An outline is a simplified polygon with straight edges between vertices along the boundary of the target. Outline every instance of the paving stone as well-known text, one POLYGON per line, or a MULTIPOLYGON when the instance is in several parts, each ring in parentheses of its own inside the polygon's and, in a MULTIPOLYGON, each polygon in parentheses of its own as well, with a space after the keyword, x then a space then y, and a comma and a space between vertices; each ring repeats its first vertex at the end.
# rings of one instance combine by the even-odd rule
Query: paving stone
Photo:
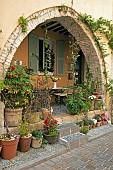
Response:
MULTIPOLYGON (((19 151, 17 155, 14 159, 10 160, 5 160, 1 159, 0 162, 0 170, 4 168, 8 170, 26 170, 26 169, 30 170, 34 169, 49 170, 67 170, 65 169, 72 170, 94 170, 92 169, 99 170, 113 170, 113 133, 111 132, 110 132, 92 141, 92 140, 88 143, 83 145, 80 147, 72 149, 66 147, 60 143, 52 145, 47 145, 44 149, 40 148, 41 149, 36 149, 30 148, 30 151, 25 153, 19 153, 19 151)), ((102 130, 106 132, 106 128, 111 128, 112 125, 108 126, 104 126, 104 128, 100 130, 100 134, 102 130)), ((99 133, 97 132, 95 131, 95 133, 99 133)))

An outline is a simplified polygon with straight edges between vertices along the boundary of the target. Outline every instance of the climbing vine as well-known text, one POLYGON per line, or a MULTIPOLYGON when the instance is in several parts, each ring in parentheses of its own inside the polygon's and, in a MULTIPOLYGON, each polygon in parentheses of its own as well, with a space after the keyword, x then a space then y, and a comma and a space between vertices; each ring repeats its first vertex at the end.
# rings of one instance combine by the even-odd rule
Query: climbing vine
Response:
POLYGON ((82 16, 82 14, 78 16, 78 20, 79 19, 85 23, 90 29, 94 34, 95 36, 95 40, 97 43, 97 44, 104 56, 105 57, 109 55, 109 54, 106 53, 105 44, 105 43, 100 41, 101 39, 102 41, 102 39, 101 35, 99 36, 96 35, 97 31, 98 32, 101 34, 104 34, 108 40, 108 44, 111 49, 113 50, 113 23, 112 25, 111 21, 108 20, 103 18, 104 17, 101 17, 98 19, 97 20, 93 18, 92 17, 91 15, 83 14, 82 16))
POLYGON ((22 16, 18 19, 19 23, 20 25, 21 23, 22 31, 23 32, 27 32, 27 30, 28 22, 26 18, 23 17, 25 16, 22 16))

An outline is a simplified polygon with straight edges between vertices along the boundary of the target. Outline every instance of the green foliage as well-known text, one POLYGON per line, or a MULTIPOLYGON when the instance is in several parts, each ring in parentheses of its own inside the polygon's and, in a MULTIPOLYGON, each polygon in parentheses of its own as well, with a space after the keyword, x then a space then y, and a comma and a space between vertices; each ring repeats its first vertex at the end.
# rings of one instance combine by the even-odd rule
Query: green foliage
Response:
POLYGON ((82 121, 76 122, 77 125, 82 126, 84 125, 83 119, 82 121))
POLYGON ((70 95, 67 99, 66 101, 66 105, 69 112, 69 114, 76 115, 78 115, 80 112, 81 106, 79 102, 80 101, 74 98, 74 97, 70 95))
POLYGON ((89 125, 93 125, 94 124, 93 120, 89 119, 89 121, 88 119, 89 125))
POLYGON ((0 79, 0 88, 2 91, 5 87, 4 81, 0 79))
POLYGON ((43 138, 42 137, 42 131, 40 130, 35 130, 32 132, 32 136, 33 136, 37 139, 43 138))
POLYGON ((5 106, 9 108, 18 108, 26 106, 28 103, 29 96, 32 95, 32 81, 31 77, 28 72, 28 69, 26 67, 19 65, 11 65, 8 69, 6 76, 4 81, 5 87, 2 92, 3 99, 5 103, 5 106))
POLYGON ((29 126, 28 122, 25 122, 18 125, 18 127, 19 133, 21 137, 23 137, 27 136, 27 138, 30 134, 29 126))
POLYGON ((47 134, 50 136, 58 136, 59 132, 56 130, 52 131, 51 131, 48 133, 50 134, 46 133, 47 134))
POLYGON ((66 13, 68 11, 68 7, 67 6, 63 4, 63 5, 58 7, 58 11, 61 12, 62 12, 62 11, 66 13))
POLYGON ((27 19, 22 16, 18 19, 19 23, 20 25, 21 23, 22 28, 22 32, 27 32, 27 29, 28 23, 27 19))
POLYGON ((98 46, 104 57, 108 56, 109 54, 107 53, 107 49, 105 47, 106 44, 104 42, 100 41, 102 39, 101 36, 98 36, 94 33, 99 32, 101 33, 99 34, 104 34, 108 40, 108 44, 113 51, 113 26, 112 21, 110 21, 101 17, 100 18, 96 20, 90 15, 85 14, 81 14, 78 18, 79 19, 85 23, 94 34, 95 36, 96 45, 98 46))
POLYGON ((89 130, 89 127, 87 126, 83 126, 82 128, 81 126, 80 132, 84 134, 87 134, 89 130))

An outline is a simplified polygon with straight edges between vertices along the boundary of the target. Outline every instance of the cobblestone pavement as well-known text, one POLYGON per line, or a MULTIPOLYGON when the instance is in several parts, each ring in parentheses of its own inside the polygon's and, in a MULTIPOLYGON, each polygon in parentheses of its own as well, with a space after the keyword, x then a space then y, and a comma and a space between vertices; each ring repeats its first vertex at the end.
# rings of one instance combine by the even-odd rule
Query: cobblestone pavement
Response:
MULTIPOLYGON (((34 167, 32 164, 27 170, 113 170, 113 133, 108 133, 110 134, 104 135, 104 136, 92 141, 89 143, 84 145, 84 146, 71 150, 69 150, 66 152, 50 159, 43 162, 39 164, 40 163, 35 163, 34 167)), ((23 168, 23 170, 26 169, 26 168, 23 168)))

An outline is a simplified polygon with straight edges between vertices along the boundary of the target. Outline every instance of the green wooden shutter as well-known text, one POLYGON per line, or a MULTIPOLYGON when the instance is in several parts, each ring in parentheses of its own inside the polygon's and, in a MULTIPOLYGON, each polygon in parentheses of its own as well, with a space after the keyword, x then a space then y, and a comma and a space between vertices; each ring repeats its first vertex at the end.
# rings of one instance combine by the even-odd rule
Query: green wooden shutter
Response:
POLYGON ((64 75, 64 41, 57 41, 57 75, 64 75))
POLYGON ((29 67, 33 69, 35 74, 36 73, 38 72, 38 57, 37 59, 38 55, 38 47, 39 39, 37 35, 31 33, 30 35, 29 33, 29 58, 28 63, 29 67), (35 54, 37 55, 34 55, 35 54))

